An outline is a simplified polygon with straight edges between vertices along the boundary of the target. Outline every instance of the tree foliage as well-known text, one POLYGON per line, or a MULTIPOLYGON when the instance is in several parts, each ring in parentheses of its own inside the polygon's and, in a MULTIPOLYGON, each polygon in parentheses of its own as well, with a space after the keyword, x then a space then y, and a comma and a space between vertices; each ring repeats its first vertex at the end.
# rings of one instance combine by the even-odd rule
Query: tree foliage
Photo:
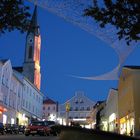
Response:
POLYGON ((99 2, 101 1, 99 0, 93 0, 93 6, 88 8, 89 9, 85 9, 84 14, 86 16, 90 16, 94 18, 99 24, 101 28, 103 28, 108 24, 110 24, 116 27, 117 31, 118 38, 121 39, 125 39, 128 45, 133 40, 137 41, 140 40, 140 0, 104 0, 104 5, 102 5, 102 8, 99 2))
POLYGON ((15 29, 16 29, 22 32, 26 31, 28 28, 30 21, 29 16, 30 18, 29 8, 27 5, 26 7, 23 0, 0 0, 0 34, 5 33, 7 31, 11 32, 12 31, 15 29))

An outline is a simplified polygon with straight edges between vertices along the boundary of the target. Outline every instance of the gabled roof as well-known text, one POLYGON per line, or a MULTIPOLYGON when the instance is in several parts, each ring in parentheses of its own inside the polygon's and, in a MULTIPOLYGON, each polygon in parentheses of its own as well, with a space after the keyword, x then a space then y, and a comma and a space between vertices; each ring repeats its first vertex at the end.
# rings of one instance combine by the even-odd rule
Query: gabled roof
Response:
POLYGON ((13 69, 21 73, 23 72, 23 67, 13 67, 13 69))
POLYGON ((48 98, 44 100, 43 103, 44 104, 56 104, 56 102, 49 98, 48 98))
POLYGON ((3 64, 9 60, 7 59, 0 59, 0 62, 4 63, 3 64))

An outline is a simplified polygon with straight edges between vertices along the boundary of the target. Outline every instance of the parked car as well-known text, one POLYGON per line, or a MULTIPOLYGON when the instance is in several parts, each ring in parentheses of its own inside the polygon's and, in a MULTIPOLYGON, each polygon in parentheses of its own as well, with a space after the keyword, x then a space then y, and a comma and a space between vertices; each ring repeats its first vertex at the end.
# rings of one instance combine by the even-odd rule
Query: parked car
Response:
POLYGON ((21 125, 19 125, 18 128, 18 132, 24 134, 25 130, 25 126, 21 125))
POLYGON ((59 134, 60 132, 60 128, 58 124, 54 121, 45 121, 47 125, 48 126, 49 126, 51 130, 50 129, 50 134, 54 135, 55 136, 59 134))
POLYGON ((3 123, 0 122, 0 132, 3 136, 5 131, 3 123))
POLYGON ((37 134, 38 135, 42 135, 47 136, 45 135, 50 135, 50 129, 51 131, 50 127, 47 126, 46 122, 42 121, 34 121, 36 122, 32 122, 29 126, 25 128, 25 136, 33 135, 33 136, 37 134))
POLYGON ((6 124, 5 127, 5 133, 8 134, 18 134, 19 133, 18 130, 18 125, 14 124, 6 124))

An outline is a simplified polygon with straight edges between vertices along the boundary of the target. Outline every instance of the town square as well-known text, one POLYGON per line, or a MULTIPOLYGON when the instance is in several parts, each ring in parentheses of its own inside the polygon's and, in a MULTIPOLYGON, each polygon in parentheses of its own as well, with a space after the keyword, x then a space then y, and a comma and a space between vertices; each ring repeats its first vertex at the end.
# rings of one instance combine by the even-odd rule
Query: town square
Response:
POLYGON ((140 139, 140 55, 140 0, 135 0, 131 1, 127 0, 1 0, 0 3, 0 95, 0 139, 5 140, 20 140, 25 139, 37 140, 41 139, 56 140, 89 140, 94 139, 99 140, 106 139, 110 140, 129 139, 140 139))

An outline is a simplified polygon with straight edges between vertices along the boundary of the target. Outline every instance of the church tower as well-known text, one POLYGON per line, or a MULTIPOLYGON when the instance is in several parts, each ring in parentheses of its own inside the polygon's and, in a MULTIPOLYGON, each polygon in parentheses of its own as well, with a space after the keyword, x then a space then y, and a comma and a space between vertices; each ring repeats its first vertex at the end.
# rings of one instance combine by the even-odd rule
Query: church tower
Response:
POLYGON ((29 79, 29 81, 31 81, 39 90, 40 88, 41 81, 40 66, 40 58, 41 42, 41 38, 40 33, 39 26, 37 22, 37 6, 35 6, 34 12, 32 17, 30 26, 28 30, 28 32, 26 38, 26 42, 25 55, 23 67, 23 75, 29 79))

